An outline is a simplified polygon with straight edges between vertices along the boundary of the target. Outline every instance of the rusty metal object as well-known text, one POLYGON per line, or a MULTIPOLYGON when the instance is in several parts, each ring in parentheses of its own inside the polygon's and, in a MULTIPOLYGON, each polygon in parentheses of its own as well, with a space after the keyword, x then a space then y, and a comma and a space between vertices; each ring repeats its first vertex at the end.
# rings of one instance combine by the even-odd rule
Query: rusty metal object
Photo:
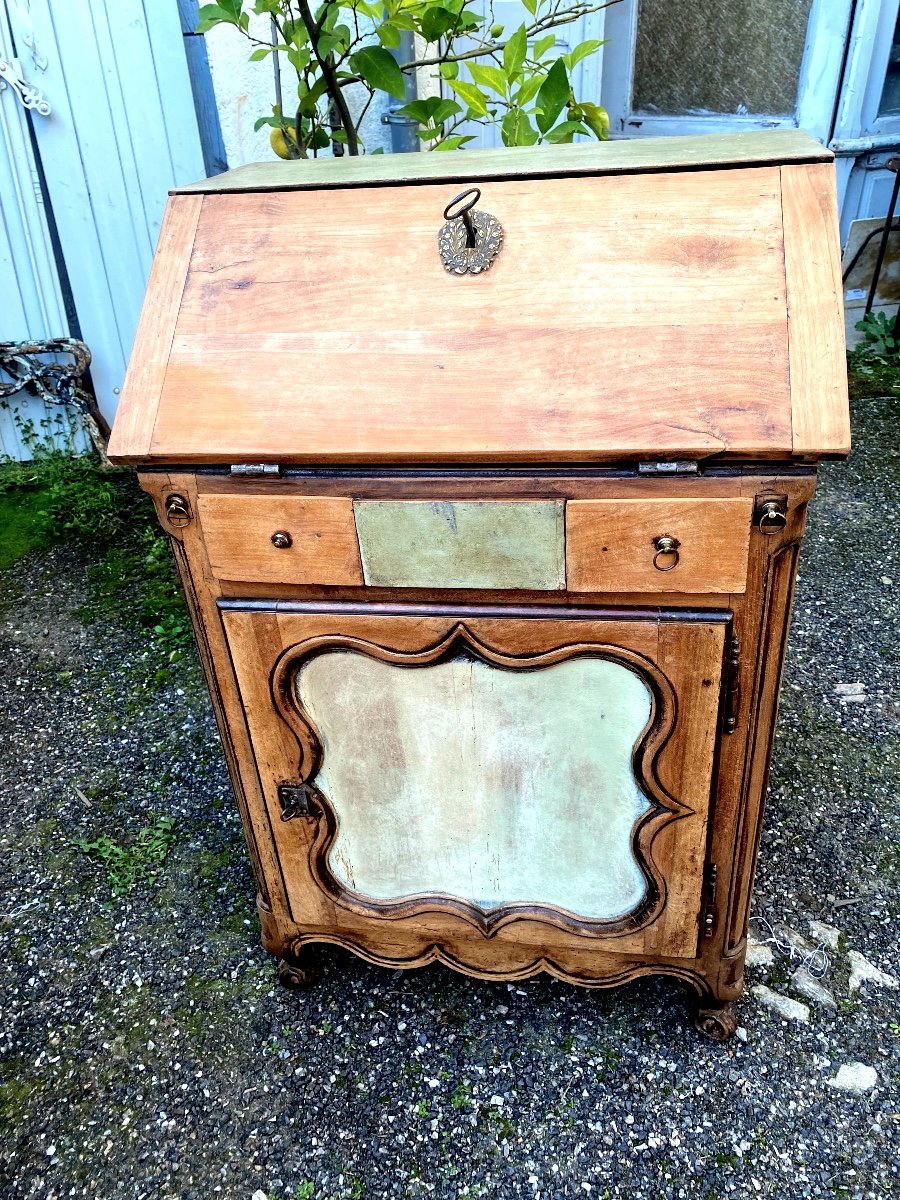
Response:
POLYGON ((706 940, 713 936, 715 921, 717 884, 718 866, 714 863, 710 863, 707 869, 705 883, 704 905, 701 920, 701 927, 702 935, 706 940))
POLYGON ((694 1025, 697 1030, 706 1036, 717 1042, 724 1042, 730 1039, 737 1031, 737 1022, 730 1004, 718 1007, 700 1007, 695 1015, 694 1025))
POLYGON ((111 429, 100 411, 93 393, 84 386, 83 378, 90 365, 91 355, 87 346, 75 338, 57 338, 44 341, 26 342, 0 342, 0 371, 10 377, 11 383, 0 382, 0 400, 7 400, 22 391, 49 405, 61 405, 75 410, 82 421, 104 465, 110 466, 105 453, 111 429), (58 356, 70 356, 71 363, 58 362, 58 356))
POLYGON ((740 704, 740 667, 741 645, 740 638, 735 636, 731 640, 725 670, 726 679, 723 722, 723 731, 727 734, 733 733, 737 726, 740 704))
POLYGON ((284 784, 279 785, 277 791, 282 821, 288 821, 298 817, 317 817, 321 815, 324 802, 320 791, 315 785, 305 782, 304 783, 284 784))

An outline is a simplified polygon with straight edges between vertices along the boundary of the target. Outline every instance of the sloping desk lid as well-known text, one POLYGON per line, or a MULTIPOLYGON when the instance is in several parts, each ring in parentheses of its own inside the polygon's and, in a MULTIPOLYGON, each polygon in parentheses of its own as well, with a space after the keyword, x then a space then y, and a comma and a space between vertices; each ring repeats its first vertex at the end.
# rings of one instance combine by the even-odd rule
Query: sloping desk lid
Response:
POLYGON ((835 193, 831 155, 802 132, 776 131, 757 134, 255 165, 182 189, 170 199, 110 448, 113 460, 132 463, 235 463, 614 462, 666 458, 813 458, 847 453, 849 438, 835 193), (482 189, 478 209, 496 215, 504 229, 503 247, 490 270, 478 275, 449 275, 437 250, 444 208, 457 192, 474 184, 482 189))

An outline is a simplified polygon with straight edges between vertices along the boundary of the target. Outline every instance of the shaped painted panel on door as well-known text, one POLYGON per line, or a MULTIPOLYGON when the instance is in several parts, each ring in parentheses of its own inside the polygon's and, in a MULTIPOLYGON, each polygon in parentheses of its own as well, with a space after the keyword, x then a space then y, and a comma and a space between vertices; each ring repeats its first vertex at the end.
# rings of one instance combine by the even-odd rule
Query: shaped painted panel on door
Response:
POLYGON ((296 675, 298 702, 319 731, 325 753, 315 783, 335 812, 337 830, 326 860, 330 871, 344 888, 383 902, 432 892, 460 897, 486 912, 505 904, 529 902, 557 907, 587 919, 609 920, 635 909, 647 895, 647 884, 631 848, 633 828, 651 805, 634 776, 631 758, 651 715, 650 689, 630 668, 596 657, 573 659, 538 670, 513 672, 460 652, 450 660, 412 670, 344 649, 314 656, 296 675))
POLYGON ((461 624, 440 643, 410 654, 352 638, 328 638, 286 654, 275 670, 274 686, 283 714, 299 735, 304 794, 319 825, 311 861, 321 887, 350 908, 401 916, 411 907, 449 907, 487 932, 527 912, 577 928, 633 925, 660 903, 664 886, 645 853, 657 830, 684 811, 656 780, 654 761, 671 728, 661 714, 667 683, 649 663, 626 651, 575 645, 528 657, 503 655, 483 645, 461 624))

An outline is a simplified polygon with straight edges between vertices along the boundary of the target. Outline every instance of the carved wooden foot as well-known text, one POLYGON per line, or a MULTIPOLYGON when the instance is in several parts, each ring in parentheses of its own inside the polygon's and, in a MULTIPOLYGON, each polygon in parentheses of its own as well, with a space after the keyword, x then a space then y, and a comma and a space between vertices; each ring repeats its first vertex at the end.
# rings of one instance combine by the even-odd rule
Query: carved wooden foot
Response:
POLYGON ((321 977, 322 971, 320 965, 312 958, 312 953, 308 947, 302 947, 297 951, 287 951, 279 961, 277 973, 279 983, 286 988, 298 990, 308 988, 317 982, 321 977))
POLYGON ((735 1033, 737 1029, 737 1022, 730 1004, 711 1006, 705 1006, 701 1004, 696 1013, 694 1021, 695 1028, 706 1036, 715 1041, 724 1042, 730 1039, 735 1033))

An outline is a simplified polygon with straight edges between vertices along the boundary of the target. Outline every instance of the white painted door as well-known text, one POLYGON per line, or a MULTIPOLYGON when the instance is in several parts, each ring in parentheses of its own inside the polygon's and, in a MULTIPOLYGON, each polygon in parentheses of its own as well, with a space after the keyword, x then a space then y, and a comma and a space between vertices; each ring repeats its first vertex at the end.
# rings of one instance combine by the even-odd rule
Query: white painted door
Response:
MULTIPOLYGON (((128 358, 169 187, 204 176, 203 161, 176 0, 1 0, 12 52, 52 106, 47 118, 31 117, 34 142, 44 179, 43 199, 50 207, 58 234, 61 273, 66 277, 80 333, 93 355, 92 377, 101 411, 111 421, 128 358)), ((40 221, 41 194, 20 187, 17 197, 3 190, 4 218, 16 261, 23 262, 22 228, 40 221)), ((39 327, 32 316, 25 321, 28 333, 68 334, 51 278, 41 278, 47 322, 39 327)), ((5 157, 21 163, 21 113, 12 118, 9 110, 18 103, 7 88, 0 96, 5 122, 20 126, 19 147, 6 140, 5 157)), ((3 311, 0 338, 16 336, 3 311)))
POLYGON ((859 218, 884 217, 895 176, 886 169, 886 162, 900 146, 900 0, 860 0, 856 9, 847 55, 843 86, 836 116, 832 146, 838 156, 838 182, 842 211, 842 234, 846 237, 852 221, 859 218))
MULTIPOLYGON (((0 89, 0 297, 0 341, 40 340, 68 334, 68 324, 35 157, 32 151, 25 107, 17 97, 13 86, 9 84, 0 89)), ((24 81, 32 85, 36 74, 33 62, 27 54, 17 63, 4 7, 0 3, 0 59, 22 75, 24 81)), ((28 457, 17 424, 10 412, 0 411, 0 454, 17 458, 28 457)), ((15 402, 20 421, 32 423, 37 431, 53 416, 42 403, 23 397, 15 402)), ((47 119, 36 115, 35 120, 47 119)))

